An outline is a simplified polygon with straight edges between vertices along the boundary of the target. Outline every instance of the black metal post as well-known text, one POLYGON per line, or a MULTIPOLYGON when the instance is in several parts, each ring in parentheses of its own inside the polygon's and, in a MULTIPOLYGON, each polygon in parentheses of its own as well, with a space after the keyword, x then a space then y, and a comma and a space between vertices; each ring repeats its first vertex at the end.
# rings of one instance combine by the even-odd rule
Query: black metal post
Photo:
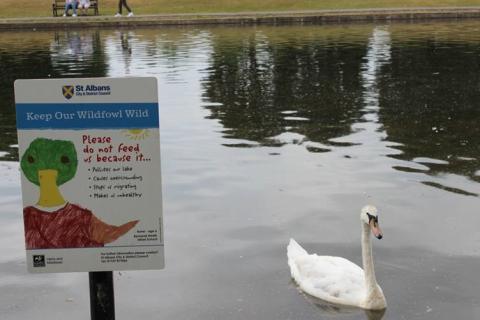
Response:
POLYGON ((115 318, 114 287, 113 280, 113 271, 104 271, 102 272, 89 272, 90 296, 91 320, 114 320, 115 318))

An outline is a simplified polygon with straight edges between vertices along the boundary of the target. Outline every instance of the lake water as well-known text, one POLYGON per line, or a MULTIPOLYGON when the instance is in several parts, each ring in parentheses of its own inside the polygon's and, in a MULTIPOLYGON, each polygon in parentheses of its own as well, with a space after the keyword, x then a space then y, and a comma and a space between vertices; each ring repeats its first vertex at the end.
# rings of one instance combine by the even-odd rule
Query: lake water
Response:
POLYGON ((27 275, 24 259, 23 228, 14 113, 13 80, 20 78, 134 76, 155 76, 159 79, 166 258, 166 270, 115 273, 117 319, 382 319, 382 314, 330 305, 300 293, 290 276, 286 260, 286 246, 291 236, 313 253, 342 256, 361 264, 359 211, 366 202, 377 205, 385 239, 373 241, 377 276, 389 304, 383 319, 480 319, 480 161, 480 21, 379 25, 289 26, 170 28, 96 31, 84 30, 21 32, 0 32, 0 319, 87 319, 89 315, 88 278, 87 273, 27 275))

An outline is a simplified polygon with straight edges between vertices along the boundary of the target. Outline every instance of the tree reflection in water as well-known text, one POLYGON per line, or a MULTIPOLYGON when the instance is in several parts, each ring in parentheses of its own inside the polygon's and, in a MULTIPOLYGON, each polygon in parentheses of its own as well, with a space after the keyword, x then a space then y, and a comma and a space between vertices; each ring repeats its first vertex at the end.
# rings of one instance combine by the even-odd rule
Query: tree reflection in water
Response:
POLYGON ((309 29, 314 35, 306 38, 296 38, 298 29, 288 30, 281 38, 269 37, 268 33, 249 29, 243 35, 241 41, 229 42, 227 37, 217 36, 212 39, 214 52, 208 78, 204 83, 205 89, 205 99, 219 104, 207 107, 211 112, 210 118, 220 120, 225 129, 223 133, 226 138, 249 141, 229 144, 231 146, 274 146, 286 143, 281 135, 287 133, 295 133, 296 139, 292 139, 293 144, 308 141, 319 142, 308 147, 312 151, 328 151, 328 146, 336 143, 329 140, 351 133, 351 125, 359 116, 362 97, 362 87, 359 75, 361 63, 366 51, 366 41, 353 41, 347 47, 342 41, 346 40, 331 35, 328 30, 321 27, 309 29))
MULTIPOLYGON (((208 65, 200 74, 204 105, 210 112, 208 117, 221 122, 225 145, 235 147, 280 146, 288 143, 301 144, 311 152, 326 152, 338 146, 351 146, 351 141, 340 143, 341 139, 367 127, 371 115, 375 117, 373 130, 379 130, 388 142, 395 142, 400 153, 392 151, 390 156, 399 160, 392 168, 405 172, 427 174, 425 184, 465 195, 478 195, 458 185, 443 186, 439 178, 445 173, 468 177, 467 182, 480 182, 479 144, 480 96, 480 38, 477 33, 465 32, 468 24, 456 27, 449 23, 442 25, 391 25, 388 29, 391 33, 390 56, 375 73, 374 87, 369 87, 368 66, 371 38, 375 27, 370 25, 236 28, 215 28, 198 30, 164 29, 160 37, 157 30, 134 30, 132 34, 116 31, 69 30, 53 32, 6 32, 0 38, 0 160, 17 160, 13 88, 13 81, 20 78, 103 77, 123 61, 126 68, 118 71, 119 75, 141 73, 164 64, 172 74, 181 66, 190 67, 199 61, 180 44, 187 42, 206 47, 208 65), (107 58, 109 45, 118 45, 121 55, 107 58), (374 96, 375 110, 368 108, 370 92, 374 96), (146 41, 130 41, 136 33, 146 41), (129 63, 135 58, 144 64, 129 63)), ((354 141, 363 144, 367 141, 354 141)))
MULTIPOLYGON (((478 85, 480 81, 480 47, 477 41, 459 42, 449 39, 420 38, 413 42, 402 39, 396 40, 394 35, 390 65, 386 65, 381 83, 381 101, 380 120, 384 125, 389 140, 401 143, 398 147, 402 153, 393 157, 405 160, 413 160, 426 166, 429 174, 452 173, 462 175, 480 183, 480 178, 477 173, 480 168, 480 149, 478 145, 480 141, 480 110, 479 106, 480 92, 478 85)), ((398 167, 399 170, 424 172, 426 171, 409 168, 398 167)))
MULTIPOLYGON (((205 107, 211 111, 210 118, 219 120, 224 127, 223 136, 233 141, 224 145, 237 147, 280 146, 289 143, 304 144, 312 152, 324 152, 336 145, 334 138, 346 136, 361 126, 353 125, 368 121, 368 102, 364 99, 368 91, 362 71, 368 58, 368 44, 371 30, 349 40, 339 29, 337 34, 330 34, 319 25, 307 37, 296 37, 295 32, 273 36, 267 31, 248 30, 240 36, 240 41, 231 41, 228 35, 217 33, 212 38, 213 55, 208 77, 203 83, 205 89, 204 100, 214 103, 205 107)), ((408 30, 399 36, 397 31, 408 27, 393 28, 389 57, 376 72, 375 81, 376 118, 388 141, 397 143, 396 147, 402 154, 392 154, 391 157, 409 161, 412 165, 394 165, 395 170, 425 173, 434 176, 444 173, 453 173, 480 182, 479 148, 480 134, 478 101, 480 97, 480 47, 475 39, 452 40, 448 35, 444 38, 431 36, 433 31, 426 27, 424 31, 413 35, 408 30)), ((454 188, 444 187, 448 191, 472 195, 477 195, 454 188)), ((439 183, 426 181, 428 185, 438 187, 439 183)))
POLYGON ((2 33, 0 40, 0 133, 2 137, 0 141, 0 160, 18 160, 18 151, 16 147, 17 139, 16 133, 13 85, 16 79, 29 79, 76 77, 102 77, 106 75, 107 66, 104 56, 104 51, 101 44, 99 31, 94 32, 86 30, 87 31, 39 32, 35 32, 33 38, 31 33, 19 32, 2 33))

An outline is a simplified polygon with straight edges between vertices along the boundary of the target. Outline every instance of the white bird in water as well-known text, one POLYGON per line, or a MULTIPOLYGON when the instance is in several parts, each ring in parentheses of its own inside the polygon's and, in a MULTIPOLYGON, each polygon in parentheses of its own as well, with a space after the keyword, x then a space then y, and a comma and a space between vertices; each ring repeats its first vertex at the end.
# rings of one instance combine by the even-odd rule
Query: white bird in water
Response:
POLYGON ((292 238, 287 248, 288 262, 292 277, 303 291, 318 298, 332 303, 359 307, 370 310, 381 310, 387 308, 386 300, 382 290, 376 280, 373 261, 371 241, 371 232, 377 239, 382 239, 383 235, 379 226, 377 210, 373 205, 367 205, 361 210, 362 240, 362 251, 363 269, 354 263, 341 257, 325 256, 319 256, 315 254, 309 254, 292 238))

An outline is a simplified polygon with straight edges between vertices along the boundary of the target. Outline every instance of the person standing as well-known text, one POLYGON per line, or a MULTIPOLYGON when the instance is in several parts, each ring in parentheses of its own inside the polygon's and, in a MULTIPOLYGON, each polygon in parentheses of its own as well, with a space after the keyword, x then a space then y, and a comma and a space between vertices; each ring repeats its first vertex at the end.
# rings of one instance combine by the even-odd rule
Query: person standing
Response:
POLYGON ((127 1, 128 0, 119 0, 118 8, 118 12, 115 15, 115 17, 121 17, 122 15, 122 7, 124 6, 127 10, 129 12, 127 16, 128 17, 132 17, 134 15, 130 7, 128 6, 127 1))
POLYGON ((69 9, 72 9, 73 12, 72 17, 76 17, 77 15, 77 0, 66 0, 65 3, 65 10, 63 16, 64 17, 66 17, 68 14, 69 9))

